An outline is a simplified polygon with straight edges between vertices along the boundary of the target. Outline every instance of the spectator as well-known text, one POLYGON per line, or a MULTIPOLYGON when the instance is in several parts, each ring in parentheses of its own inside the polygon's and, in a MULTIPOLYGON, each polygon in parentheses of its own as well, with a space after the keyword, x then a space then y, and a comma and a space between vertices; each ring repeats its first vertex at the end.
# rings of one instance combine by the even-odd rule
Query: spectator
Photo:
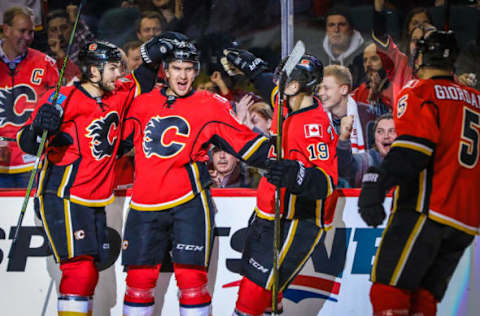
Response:
POLYGON ((244 125, 246 125, 256 132, 261 133, 267 136, 270 135, 270 129, 272 122, 273 115, 272 108, 258 96, 252 93, 246 93, 236 104, 236 112, 239 119, 244 125))
MULTIPOLYGON (((400 48, 403 52, 407 54, 410 50, 410 37, 414 29, 428 24, 431 25, 432 23, 432 16, 425 7, 415 7, 408 12, 405 18, 402 32, 401 37, 400 48)), ((382 3, 385 0, 381 0, 382 3)))
MULTIPOLYGON (((63 51, 63 55, 65 54, 65 50, 71 34, 78 10, 78 6, 72 5, 68 5, 68 11, 62 9, 58 9, 50 12, 47 16, 47 34, 48 38, 57 38, 60 42, 60 46, 63 51)), ((85 46, 89 42, 94 41, 94 36, 90 31, 87 25, 80 19, 78 23, 73 42, 71 47, 69 59, 74 63, 78 63, 78 54, 81 48, 85 46)))
POLYGON ((212 93, 218 93, 218 87, 210 80, 210 76, 208 76, 203 70, 196 79, 194 85, 196 90, 206 90, 211 92, 212 93))
POLYGON ((392 85, 393 93, 393 100, 396 100, 398 94, 404 85, 409 81, 415 78, 413 70, 413 59, 416 42, 427 33, 435 29, 431 24, 425 24, 415 25, 419 24, 416 19, 412 19, 412 23, 408 23, 406 29, 409 29, 411 24, 412 29, 409 33, 409 48, 405 53, 401 51, 393 41, 391 37, 386 31, 386 17, 383 11, 384 0, 375 0, 374 20, 374 24, 372 32, 372 39, 377 47, 377 51, 382 60, 388 78, 392 85))
POLYGON ((183 17, 182 2, 181 0, 146 0, 141 3, 140 7, 141 11, 155 11, 161 14, 164 18, 169 30, 183 17))
MULTIPOLYGON (((48 54, 56 59, 57 68, 61 71, 66 54, 66 50, 70 35, 71 35, 72 28, 69 22, 67 11, 60 9, 50 12, 47 18, 47 24, 48 54)), ((62 84, 66 84, 73 79, 81 77, 81 72, 78 66, 71 61, 70 57, 67 61, 62 80, 62 84)))
POLYGON ((233 96, 227 83, 230 78, 225 78, 220 71, 214 71, 210 76, 206 75, 207 78, 204 77, 203 84, 202 86, 196 87, 200 90, 207 90, 213 93, 217 93, 230 100, 232 100, 233 96))
POLYGON ((256 101, 249 107, 248 111, 248 115, 253 126, 255 128, 265 135, 269 135, 270 128, 272 123, 273 113, 271 107, 267 103, 263 101, 256 101))
POLYGON ((163 16, 159 13, 154 11, 144 11, 141 16, 136 22, 136 27, 137 37, 141 42, 145 42, 157 35, 158 35, 165 30, 165 20, 163 16))
POLYGON ((123 47, 123 49, 126 55, 126 60, 127 58, 126 64, 127 72, 130 72, 136 69, 142 62, 142 60, 140 52, 140 48, 142 44, 142 42, 137 40, 138 41, 130 41, 126 43, 123 47))
MULTIPOLYGON (((382 60, 377 51, 375 43, 371 43, 365 47, 363 54, 363 64, 366 77, 366 82, 363 82, 358 88, 353 91, 352 98, 358 103, 369 104, 374 111, 379 115, 391 110, 393 102, 393 90, 384 69, 382 60)), ((389 64, 390 69, 393 66, 389 64)), ((388 63, 389 59, 385 59, 388 63)))
POLYGON ((349 68, 353 78, 353 87, 358 86, 363 76, 362 62, 362 58, 361 54, 365 45, 363 37, 358 31, 354 29, 351 23, 350 14, 347 8, 339 7, 328 10, 326 20, 326 35, 323 40, 323 48, 318 54, 319 58, 324 65, 338 64, 349 68))
POLYGON ((341 131, 337 146, 338 164, 339 176, 347 180, 351 187, 361 187, 362 176, 366 173, 369 167, 378 167, 388 153, 396 135, 392 113, 385 113, 376 120, 374 128, 375 138, 375 145, 366 152, 353 154, 350 138, 353 125, 353 116, 345 116, 341 121, 341 131))
POLYGON ((34 17, 34 27, 36 30, 42 28, 42 0, 2 0, 0 3, 0 25, 6 24, 3 18, 4 12, 8 9, 14 6, 21 7, 27 7, 33 11, 34 17))
MULTIPOLYGON (((25 7, 11 7, 4 12, 3 19, 4 23, 3 28, 4 38, 0 42, 0 136, 15 138, 18 130, 29 118, 38 99, 49 89, 57 85, 58 79, 58 73, 54 60, 43 53, 29 47, 33 40, 34 28, 32 11, 25 7)), ((29 178, 29 171, 33 169, 35 157, 22 152, 15 142, 9 142, 8 145, 3 144, 0 148, 0 187, 7 188, 22 188, 27 186, 29 178)))
POLYGON ((214 146, 211 151, 212 160, 212 164, 209 170, 210 175, 213 181, 212 187, 222 188, 245 187, 251 187, 245 173, 245 170, 238 159, 232 155, 218 147, 214 146))
MULTIPOLYGON (((256 132, 264 134, 266 136, 270 136, 270 132, 273 116, 273 112, 271 106, 265 102, 258 96, 252 93, 247 93, 235 104, 237 115, 240 121, 256 132)), ((246 176, 248 180, 249 187, 253 188, 257 188, 262 176, 261 169, 247 165, 241 162, 241 166, 245 171, 246 176)))
POLYGON ((352 148, 355 153, 365 151, 365 145, 364 136, 366 132, 366 126, 362 126, 363 121, 360 119, 358 106, 354 99, 349 95, 352 85, 352 77, 350 71, 346 67, 338 65, 330 65, 324 68, 323 80, 320 85, 319 94, 322 104, 330 119, 338 135, 340 134, 340 123, 342 118, 348 115, 354 115, 354 123, 351 135, 352 148))

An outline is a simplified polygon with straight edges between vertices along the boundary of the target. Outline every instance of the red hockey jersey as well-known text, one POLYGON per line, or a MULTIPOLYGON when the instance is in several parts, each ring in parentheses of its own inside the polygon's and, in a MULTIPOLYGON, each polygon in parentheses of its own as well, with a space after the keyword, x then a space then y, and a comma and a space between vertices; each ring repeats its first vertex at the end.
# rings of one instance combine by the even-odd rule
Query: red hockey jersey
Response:
MULTIPOLYGON (((114 201, 114 197, 112 192, 115 178, 114 167, 117 159, 116 155, 121 139, 121 125, 128 106, 138 92, 137 84, 132 75, 117 81, 117 89, 110 93, 106 93, 102 98, 93 98, 79 85, 61 88, 57 102, 64 108, 63 121, 58 136, 49 138, 51 145, 47 147, 47 158, 39 176, 39 183, 38 190, 40 194, 47 193, 55 194, 59 197, 68 199, 75 203, 94 207, 106 205, 114 201), (73 141, 69 144, 60 145, 66 140, 65 135, 70 136, 73 141)), ((39 101, 39 106, 47 102, 51 102, 55 91, 50 91, 39 101)), ((28 124, 32 122, 38 110, 37 106, 28 124)))
POLYGON ((227 100, 215 94, 205 91, 195 91, 186 97, 174 98, 165 96, 165 88, 159 89, 155 88, 152 92, 139 96, 130 107, 125 124, 125 136, 132 134, 135 147, 135 179, 132 196, 131 207, 137 210, 151 211, 167 209, 184 203, 209 186, 211 180, 205 163, 208 159, 208 149, 210 143, 220 146, 248 163, 258 164, 265 160, 270 145, 267 138, 252 131, 238 121, 227 100))
POLYGON ((414 150, 431 157, 429 166, 418 174, 418 178, 396 188, 394 198, 393 209, 412 208, 425 213, 433 220, 456 228, 471 234, 480 234, 480 200, 479 196, 480 178, 479 150, 480 132, 480 93, 476 90, 453 82, 453 78, 439 77, 427 80, 414 80, 409 82, 400 93, 394 113, 395 127, 399 138, 392 145, 392 150, 396 147, 400 150, 414 150))
MULTIPOLYGON (((282 147, 284 158, 302 162, 306 168, 316 167, 322 171, 328 183, 328 196, 332 194, 337 182, 337 167, 336 146, 338 138, 330 121, 320 102, 316 101, 314 105, 291 113, 286 116, 283 126, 282 147)), ((327 227, 332 225, 334 213, 334 208, 326 215, 324 207, 324 201, 298 196, 282 188, 281 211, 288 220, 298 217, 314 217, 319 227, 327 227)), ((275 211, 275 186, 269 183, 264 176, 260 182, 257 192, 257 201, 256 212, 258 217, 273 220, 275 211)), ((276 132, 277 127, 272 124, 272 132, 276 132)), ((277 108, 275 106, 274 117, 277 117, 277 108)), ((273 149, 270 157, 274 157, 273 149)))
MULTIPOLYGON (((27 121, 41 96, 49 89, 56 86, 59 78, 55 60, 37 50, 29 48, 26 55, 14 69, 10 70, 8 65, 0 59, 0 136, 14 138, 19 130, 27 121)), ((0 161, 0 173, 16 173, 27 172, 33 168, 35 157, 21 151, 16 142, 9 142, 8 146, 9 154, 9 161, 0 161)))

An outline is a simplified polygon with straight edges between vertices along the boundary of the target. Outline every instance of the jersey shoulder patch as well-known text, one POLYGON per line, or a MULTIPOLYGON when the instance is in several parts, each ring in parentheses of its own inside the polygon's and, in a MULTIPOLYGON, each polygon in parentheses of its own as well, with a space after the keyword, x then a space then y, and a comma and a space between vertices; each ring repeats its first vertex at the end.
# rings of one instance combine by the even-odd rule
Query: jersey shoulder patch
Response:
MULTIPOLYGON (((66 96, 64 94, 60 93, 58 93, 58 98, 57 96, 56 104, 63 105, 64 101, 66 100, 66 96)), ((49 96, 48 101, 49 103, 53 103, 53 100, 55 95, 55 91, 49 96)))
POLYGON ((45 54, 45 61, 47 61, 47 63, 48 63, 53 67, 57 66, 56 65, 56 60, 50 56, 45 54))

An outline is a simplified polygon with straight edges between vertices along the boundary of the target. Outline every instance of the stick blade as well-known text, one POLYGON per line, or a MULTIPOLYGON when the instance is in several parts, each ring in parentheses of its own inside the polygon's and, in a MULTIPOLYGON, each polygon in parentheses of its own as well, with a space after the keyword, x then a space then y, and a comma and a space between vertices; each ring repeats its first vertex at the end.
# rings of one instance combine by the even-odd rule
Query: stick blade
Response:
POLYGON ((304 43, 300 40, 299 40, 294 47, 291 52, 282 70, 286 73, 287 77, 290 76, 291 73, 300 60, 305 53, 305 47, 304 43))

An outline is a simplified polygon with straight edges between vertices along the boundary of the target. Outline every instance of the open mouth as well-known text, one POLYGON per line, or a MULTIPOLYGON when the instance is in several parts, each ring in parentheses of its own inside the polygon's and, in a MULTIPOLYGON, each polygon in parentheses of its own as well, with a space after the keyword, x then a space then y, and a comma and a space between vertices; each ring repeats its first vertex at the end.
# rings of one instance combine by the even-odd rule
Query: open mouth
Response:
POLYGON ((386 143, 382 143, 382 145, 386 150, 390 150, 392 143, 390 142, 384 142, 386 143))
POLYGON ((181 89, 182 91, 186 90, 188 86, 187 82, 177 82, 177 85, 180 91, 181 89))

